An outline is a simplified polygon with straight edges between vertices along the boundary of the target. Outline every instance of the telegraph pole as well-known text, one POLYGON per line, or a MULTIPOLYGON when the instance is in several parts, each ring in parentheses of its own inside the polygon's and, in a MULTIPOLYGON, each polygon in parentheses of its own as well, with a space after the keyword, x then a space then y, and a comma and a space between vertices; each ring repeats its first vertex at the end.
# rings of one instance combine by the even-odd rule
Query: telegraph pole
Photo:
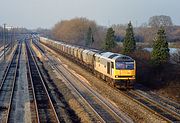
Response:
POLYGON ((5 49, 6 45, 5 47, 6 43, 6 24, 4 24, 3 35, 4 48, 4 62, 5 60, 5 49))
POLYGON ((13 27, 11 25, 11 34, 10 32, 11 36, 10 34, 11 47, 11 53, 12 51, 12 44, 13 36, 12 38, 13 34, 13 27))
POLYGON ((13 28, 13 47, 15 43, 15 28, 13 28))

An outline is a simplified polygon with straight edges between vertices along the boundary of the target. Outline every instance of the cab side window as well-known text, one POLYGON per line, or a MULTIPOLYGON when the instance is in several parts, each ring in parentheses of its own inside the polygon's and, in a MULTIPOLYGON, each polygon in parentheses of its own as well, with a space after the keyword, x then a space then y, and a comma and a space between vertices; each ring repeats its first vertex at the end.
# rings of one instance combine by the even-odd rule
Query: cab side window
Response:
POLYGON ((115 63, 111 62, 111 66, 114 70, 114 64, 115 63))

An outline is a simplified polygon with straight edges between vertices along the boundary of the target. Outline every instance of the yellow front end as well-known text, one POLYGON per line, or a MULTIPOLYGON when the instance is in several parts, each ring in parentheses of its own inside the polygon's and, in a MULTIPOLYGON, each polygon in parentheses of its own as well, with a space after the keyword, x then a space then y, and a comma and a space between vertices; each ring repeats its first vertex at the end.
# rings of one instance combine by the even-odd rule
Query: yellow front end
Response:
POLYGON ((117 69, 115 66, 114 73, 114 79, 117 84, 120 83, 118 84, 133 85, 134 84, 136 77, 136 65, 134 60, 134 65, 133 69, 125 69, 127 68, 123 69, 117 69))
POLYGON ((114 72, 114 76, 115 74, 114 79, 118 80, 116 79, 125 80, 135 80, 135 76, 136 74, 135 69, 133 70, 115 70, 114 72))

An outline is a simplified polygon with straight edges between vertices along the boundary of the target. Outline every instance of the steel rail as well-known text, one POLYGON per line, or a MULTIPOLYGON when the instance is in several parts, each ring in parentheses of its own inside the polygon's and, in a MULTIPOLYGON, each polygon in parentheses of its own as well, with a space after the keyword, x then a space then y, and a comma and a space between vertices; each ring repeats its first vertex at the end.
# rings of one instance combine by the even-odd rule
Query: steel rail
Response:
MULTIPOLYGON (((93 89, 91 89, 84 84, 84 82, 78 78, 73 73, 68 70, 62 65, 63 68, 66 69, 69 73, 70 74, 78 80, 76 81, 79 81, 93 96, 94 94, 94 98, 95 96, 101 103, 102 104, 111 112, 117 117, 115 118, 121 119, 121 122, 133 122, 130 119, 124 116, 121 116, 117 113, 118 111, 113 110, 111 106, 109 106, 107 102, 101 101, 103 100, 98 97, 100 96, 96 94, 91 90, 93 89)), ((68 82, 76 91, 77 93, 78 91, 78 95, 80 95, 86 102, 91 108, 95 113, 100 118, 102 122, 107 122, 102 118, 103 117, 99 115, 102 115, 98 113, 88 102, 82 95, 80 91, 76 88, 66 76, 66 75, 63 74, 55 64, 59 64, 55 61, 54 61, 48 57, 45 53, 42 52, 42 50, 40 50, 38 46, 37 47, 40 51, 50 62, 51 66, 53 66, 54 69, 56 69, 56 71, 60 74, 64 76, 64 77, 68 82)), ((36 43, 35 45, 37 45, 36 43)))
POLYGON ((29 75, 31 86, 32 91, 33 95, 32 94, 33 97, 35 109, 35 113, 36 121, 34 122, 40 123, 39 114, 38 116, 39 112, 38 114, 38 109, 37 102, 35 96, 35 92, 33 84, 33 82, 31 74, 30 66, 29 59, 27 54, 28 50, 27 52, 28 48, 27 50, 27 43, 25 49, 26 47, 26 53, 27 63, 29 75))
MULTIPOLYGON (((35 68, 37 71, 37 73, 40 78, 41 82, 40 82, 42 86, 45 91, 45 93, 48 99, 48 103, 50 103, 50 106, 53 112, 52 112, 54 116, 55 119, 53 119, 57 122, 55 123, 59 123, 60 122, 58 118, 57 114, 55 110, 52 102, 47 90, 46 86, 45 86, 43 78, 41 74, 38 66, 36 61, 32 52, 32 50, 28 44, 26 45, 29 51, 30 56, 28 56, 32 58, 32 62, 34 62, 35 68)), ((38 108, 38 103, 36 100, 37 106, 38 108)), ((32 80, 33 86, 34 84, 32 80)), ((33 93, 36 94, 36 93, 37 92, 33 93)), ((34 95, 35 97, 37 96, 35 95, 34 95)), ((40 113, 39 111, 38 114, 40 113)), ((43 96, 45 96, 44 94, 43 96)), ((40 118, 39 120, 41 120, 40 118)), ((32 75, 32 72, 31 73, 32 75)))
MULTIPOLYGON (((16 80, 17 71, 19 62, 20 54, 21 51, 19 50, 18 52, 19 45, 18 45, 15 52, 14 53, 12 58, 11 61, 7 67, 7 69, 5 73, 2 81, 0 87, 0 92, 3 93, 3 91, 6 91, 4 90, 2 90, 6 83, 5 84, 7 77, 9 80, 8 75, 8 74, 12 75, 12 73, 9 72, 13 72, 13 77, 10 81, 12 81, 12 83, 8 83, 8 84, 12 84, 10 88, 10 96, 6 98, 8 98, 8 100, 7 111, 5 115, 6 115, 5 118, 5 123, 7 123, 9 119, 9 115, 11 108, 11 104, 13 96, 14 91, 14 87, 16 80), (10 71, 11 67, 14 67, 12 64, 13 64, 15 63, 15 69, 12 69, 12 71, 10 71)), ((4 92, 7 93, 9 92, 4 92)), ((7 91, 9 91, 8 89, 7 91)))
MULTIPOLYGON (((70 80, 65 76, 63 76, 66 81, 67 81, 69 85, 76 93, 90 108, 96 115, 100 121, 100 122, 105 123, 106 122, 97 112, 87 101, 82 95, 79 91, 75 86, 71 84, 70 80)), ((42 48, 41 50, 39 46, 36 45, 38 44, 35 44, 37 48, 38 48, 42 55, 43 54, 47 59, 51 62, 49 62, 51 66, 55 69, 56 69, 57 72, 61 75, 62 75, 62 73, 59 69, 59 67, 58 69, 56 65, 55 67, 55 65, 51 59, 44 53, 46 52, 42 52, 42 48)))
MULTIPOLYGON (((116 118, 122 120, 120 121, 124 123, 128 123, 132 122, 131 119, 123 115, 122 117, 122 114, 118 114, 118 110, 115 110, 115 107, 113 110, 113 106, 108 105, 108 102, 103 100, 101 97, 100 99, 100 97, 97 93, 93 92, 93 90, 89 88, 87 84, 86 84, 76 76, 70 71, 67 69, 62 65, 62 67, 68 71, 72 76, 80 82, 83 86, 84 87, 95 97, 96 97, 97 101, 98 99, 100 103, 101 102, 105 107, 106 108, 111 112, 113 113, 116 118)), ((72 85, 73 86, 76 88, 75 85, 74 85, 69 81, 72 85)), ((102 117, 101 115, 103 114, 99 114, 97 111, 96 112, 102 117)), ((79 93, 82 95, 80 91, 79 93)), ((58 69, 60 68, 55 67, 58 69)), ((59 71, 63 74, 60 70, 59 71)), ((57 61, 56 64, 58 64, 57 61)), ((65 74, 64 77, 66 77, 65 74)), ((85 97, 84 99, 86 100, 85 97)), ((93 108, 92 105, 91 107, 93 108)), ((77 91, 79 91, 78 89, 77 91)), ((90 103, 89 105, 91 105, 90 103)), ((93 109, 95 110, 97 109, 93 109)))
POLYGON ((166 108, 170 108, 168 109, 173 111, 171 112, 174 112, 178 115, 180 115, 180 104, 177 103, 165 97, 158 95, 157 94, 150 91, 146 92, 138 89, 137 91, 136 89, 137 92, 144 96, 146 96, 150 99, 157 102, 158 104, 164 106, 166 108))
MULTIPOLYGON (((148 106, 146 106, 144 102, 144 104, 136 99, 134 98, 132 97, 134 96, 130 96, 130 94, 128 94, 117 89, 115 89, 119 92, 122 92, 120 93, 126 96, 137 103, 151 112, 156 115, 165 120, 169 122, 174 122, 174 121, 170 119, 172 118, 169 119, 168 117, 170 116, 165 117, 164 115, 163 117, 161 113, 154 110, 149 107, 153 106, 154 105, 148 106)), ((179 114, 166 110, 167 108, 166 109, 162 108, 160 108, 161 107, 163 106, 161 106, 159 107, 156 107, 161 109, 169 112, 170 112, 170 113, 173 118, 175 114, 175 118, 178 118, 175 120, 174 118, 175 122, 178 121, 179 121, 179 114)), ((158 102, 154 102, 153 100, 153 102, 146 99, 146 102, 144 99, 145 102, 153 104, 158 102)), ((132 94, 134 93, 130 93, 132 94)))
POLYGON ((14 94, 15 86, 17 73, 19 66, 20 57, 21 53, 22 43, 20 43, 19 50, 18 54, 19 52, 17 60, 16 71, 14 76, 14 80, 12 92, 10 98, 11 98, 10 101, 10 105, 8 109, 8 118, 6 122, 7 123, 9 122, 10 118, 10 114, 12 107, 11 109, 12 105, 12 102, 14 94))
POLYGON ((105 123, 106 122, 100 115, 91 105, 92 104, 89 104, 87 100, 83 97, 81 93, 70 81, 59 69, 60 68, 56 68, 58 67, 54 65, 52 61, 48 63, 52 64, 50 65, 53 66, 54 70, 55 68, 57 72, 61 75, 64 75, 62 76, 66 79, 66 83, 67 81, 68 83, 71 87, 71 88, 75 90, 76 94, 78 94, 79 97, 90 107, 92 111, 96 114, 100 121, 105 123))
POLYGON ((169 109, 155 101, 151 99, 146 96, 145 96, 139 92, 134 90, 132 90, 127 93, 129 93, 136 96, 141 99, 149 103, 147 106, 144 102, 144 105, 146 105, 148 109, 149 108, 155 108, 156 111, 154 111, 161 115, 161 117, 166 119, 167 121, 171 122, 175 122, 180 121, 180 114, 177 113, 169 109))

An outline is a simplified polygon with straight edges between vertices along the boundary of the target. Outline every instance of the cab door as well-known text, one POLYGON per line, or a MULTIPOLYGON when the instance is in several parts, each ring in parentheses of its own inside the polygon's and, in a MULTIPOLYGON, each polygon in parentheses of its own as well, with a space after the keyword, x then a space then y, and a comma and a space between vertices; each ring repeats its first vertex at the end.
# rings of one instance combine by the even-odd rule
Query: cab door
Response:
POLYGON ((107 62, 107 74, 111 74, 111 69, 110 62, 107 62))
POLYGON ((111 75, 114 75, 114 62, 111 62, 111 75))

